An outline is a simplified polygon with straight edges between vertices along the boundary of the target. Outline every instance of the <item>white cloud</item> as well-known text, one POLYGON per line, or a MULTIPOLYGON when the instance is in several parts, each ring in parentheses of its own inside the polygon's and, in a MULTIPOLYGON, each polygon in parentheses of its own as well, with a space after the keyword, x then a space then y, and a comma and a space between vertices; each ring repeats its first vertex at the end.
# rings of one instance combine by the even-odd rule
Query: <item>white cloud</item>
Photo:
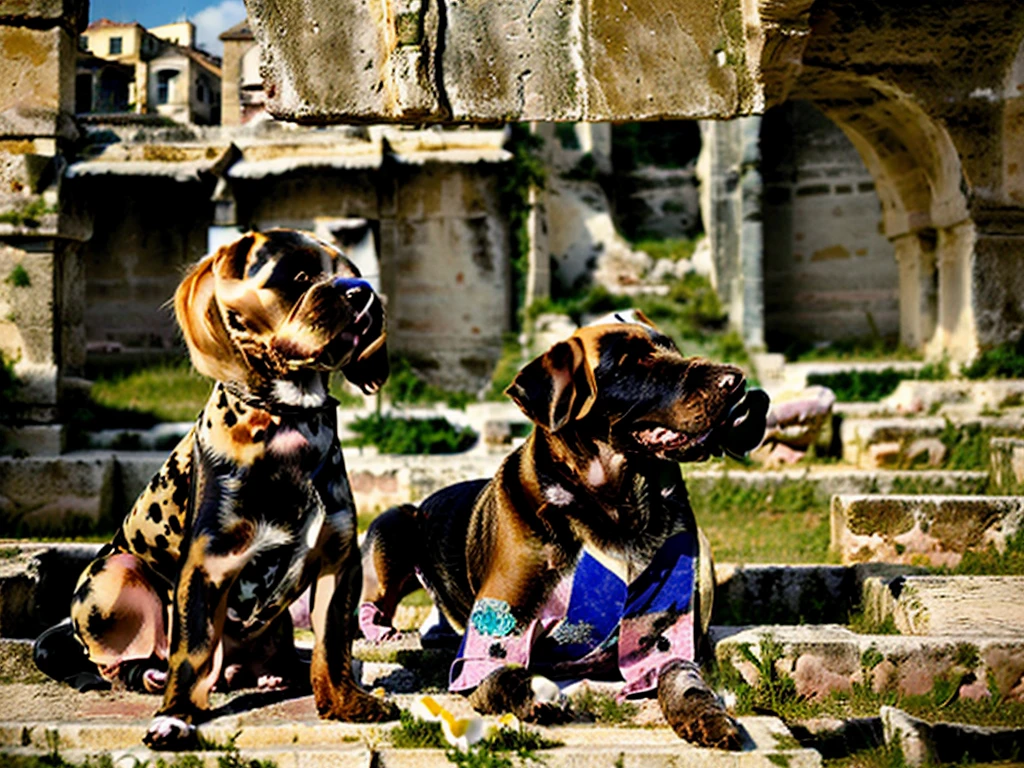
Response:
POLYGON ((218 3, 204 8, 194 15, 191 19, 196 28, 196 45, 210 53, 219 56, 223 54, 223 42, 217 38, 224 31, 246 18, 246 9, 242 0, 223 0, 218 3))

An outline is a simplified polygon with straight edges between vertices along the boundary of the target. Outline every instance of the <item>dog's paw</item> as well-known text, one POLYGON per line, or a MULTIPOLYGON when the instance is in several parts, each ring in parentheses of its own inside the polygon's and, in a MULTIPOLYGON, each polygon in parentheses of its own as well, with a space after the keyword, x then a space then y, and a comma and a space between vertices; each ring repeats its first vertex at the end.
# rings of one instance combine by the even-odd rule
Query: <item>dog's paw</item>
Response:
POLYGON ((323 703, 317 702, 317 709, 321 718, 339 720, 350 722, 379 722, 397 719, 399 715, 399 711, 396 705, 386 700, 359 690, 351 690, 344 695, 323 703))
POLYGON ((193 750, 199 748, 198 732, 194 725, 190 724, 179 718, 171 715, 158 715, 153 719, 143 740, 148 747, 154 750, 193 750))
POLYGON ((696 746, 733 750, 741 750, 743 739, 737 723, 728 713, 718 697, 703 680, 694 664, 683 662, 671 662, 659 672, 658 698, 663 714, 677 735, 696 746))
POLYGON ((553 682, 541 676, 532 674, 525 667, 507 666, 493 672, 487 676, 469 697, 470 704, 479 712, 486 714, 512 713, 521 721, 544 725, 567 722, 573 718, 567 701, 553 682))

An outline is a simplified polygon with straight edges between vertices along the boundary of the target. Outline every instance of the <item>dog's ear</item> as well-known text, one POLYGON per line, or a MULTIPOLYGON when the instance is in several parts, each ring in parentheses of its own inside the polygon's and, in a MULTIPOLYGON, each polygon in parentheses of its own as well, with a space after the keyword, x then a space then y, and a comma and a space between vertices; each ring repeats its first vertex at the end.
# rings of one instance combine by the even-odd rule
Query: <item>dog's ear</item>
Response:
POLYGON ((245 371, 239 360, 238 353, 223 322, 215 293, 216 279, 214 270, 216 259, 223 254, 223 248, 215 254, 206 257, 196 264, 186 276, 175 292, 174 301, 175 314, 187 345, 193 365, 201 373, 220 381, 240 381, 245 379, 245 371))
POLYGON ((506 392, 522 411, 534 422, 552 432, 556 432, 572 421, 582 418, 590 411, 596 399, 597 390, 593 372, 587 362, 583 343, 576 336, 556 344, 544 354, 532 361, 520 371, 506 392))

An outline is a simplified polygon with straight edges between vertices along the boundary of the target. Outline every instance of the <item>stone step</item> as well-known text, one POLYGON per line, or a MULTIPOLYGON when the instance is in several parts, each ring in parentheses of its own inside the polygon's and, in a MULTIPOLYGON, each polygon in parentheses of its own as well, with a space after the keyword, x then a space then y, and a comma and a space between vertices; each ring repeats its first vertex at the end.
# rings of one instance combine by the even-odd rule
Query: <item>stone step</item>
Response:
POLYGON ((980 409, 992 410, 1019 406, 1024 395, 1024 380, 1018 379, 981 380, 956 379, 937 381, 911 380, 900 381, 894 392, 878 403, 881 408, 894 412, 905 413, 927 413, 938 407, 953 405, 967 405, 980 409))
POLYGON ((100 549, 101 544, 74 544, 0 541, 0 638, 34 638, 45 629, 68 615, 71 597, 79 575, 100 549))
POLYGON ((1024 522, 1024 496, 901 495, 835 495, 831 504, 831 548, 844 564, 867 561, 955 567, 966 550, 985 550, 991 545, 1002 551, 1007 540, 1016 534, 1024 522))
MULTIPOLYGON (((845 623, 860 602, 863 582, 869 578, 893 579, 897 576, 921 572, 917 567, 872 563, 851 566, 833 565, 743 565, 716 563, 717 590, 713 618, 715 624, 745 625, 758 622, 785 624, 818 623, 845 623)), ((0 543, 0 624, 0 638, 31 638, 66 616, 73 589, 79 575, 100 548, 101 544, 57 544, 30 542, 0 543)))
POLYGON ((749 685, 758 685, 761 673, 758 666, 769 664, 779 673, 793 679, 799 696, 821 697, 835 691, 850 692, 854 684, 869 683, 876 692, 895 691, 902 695, 922 695, 932 693, 937 681, 962 680, 958 695, 967 698, 981 698, 996 695, 1024 698, 1024 636, 933 636, 861 635, 839 625, 812 626, 762 626, 746 628, 712 627, 711 634, 719 664, 731 664, 749 685), (989 679, 996 690, 988 689, 989 679))
POLYGON ((918 575, 885 579, 874 576, 864 582, 864 598, 865 616, 870 625, 880 626, 890 619, 900 633, 906 635, 957 635, 962 637, 991 636, 1024 637, 1024 576, 974 576, 918 575))
MULTIPOLYGON (((546 766, 685 766, 729 766, 733 768, 757 768, 783 764, 798 768, 818 768, 822 759, 816 751, 797 747, 788 729, 778 718, 753 716, 738 719, 746 738, 742 752, 731 753, 694 747, 678 738, 668 727, 618 728, 583 725, 537 728, 546 738, 562 742, 562 746, 536 752, 546 766)), ((224 746, 231 740, 245 759, 273 760, 280 766, 408 766, 416 768, 451 766, 442 749, 395 749, 387 746, 386 733, 394 724, 360 725, 319 721, 249 722, 244 718, 220 718, 199 728, 202 738, 224 746)), ((49 754, 55 741, 62 757, 69 761, 108 752, 118 766, 138 765, 132 759, 155 762, 157 755, 138 744, 148 721, 85 723, 34 720, 0 722, 0 754, 49 754)), ((224 751, 208 751, 200 755, 203 765, 216 766, 224 751)))
MULTIPOLYGON (((49 457, 0 457, 0 530, 9 535, 62 537, 112 531, 167 457, 167 451, 126 451, 90 450, 49 457)), ((357 507, 365 515, 398 504, 419 500, 445 486, 468 479, 493 476, 504 456, 500 453, 470 452, 448 456, 392 456, 346 449, 346 462, 357 507)), ((988 484, 988 471, 957 472, 868 470, 827 466, 771 471, 730 471, 692 467, 683 468, 691 490, 709 489, 722 480, 772 490, 793 483, 811 483, 825 500, 834 493, 902 492, 929 493, 982 493, 988 484)))
POLYGON ((940 464, 946 457, 947 449, 940 438, 951 422, 956 428, 971 429, 986 429, 1010 436, 1024 436, 1024 423, 1018 408, 1012 413, 995 416, 981 416, 970 414, 948 414, 944 417, 938 416, 909 417, 899 416, 865 417, 847 417, 843 419, 840 430, 843 460, 847 464, 865 469, 880 468, 897 469, 920 465, 933 466, 940 464))
POLYGON ((726 563, 715 563, 717 586, 712 617, 712 624, 737 626, 763 623, 778 624, 845 624, 861 605, 865 582, 888 583, 898 577, 922 572, 919 567, 881 563, 867 563, 850 566, 833 565, 737 565, 726 563))

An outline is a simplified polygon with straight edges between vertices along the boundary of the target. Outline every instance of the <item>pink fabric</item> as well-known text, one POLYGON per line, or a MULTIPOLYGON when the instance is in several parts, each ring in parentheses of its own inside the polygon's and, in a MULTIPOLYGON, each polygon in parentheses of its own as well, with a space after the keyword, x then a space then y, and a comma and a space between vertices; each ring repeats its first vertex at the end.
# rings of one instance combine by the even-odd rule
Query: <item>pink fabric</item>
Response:
POLYGON ((539 628, 539 621, 535 620, 522 632, 516 631, 504 637, 496 637, 484 635, 477 631, 471 621, 467 627, 460 656, 452 665, 450 691, 459 691, 475 688, 489 675, 496 670, 508 665, 529 666, 531 650, 539 628))
POLYGON ((389 619, 371 602, 365 602, 360 605, 358 613, 358 620, 360 629, 366 638, 372 642, 379 643, 395 636, 396 632, 389 619))
POLYGON ((641 640, 652 635, 654 616, 641 616, 623 619, 620 626, 619 649, 619 667, 626 684, 619 695, 620 699, 656 690, 659 670, 669 661, 678 660, 692 661, 695 657, 694 640, 694 619, 692 611, 683 614, 667 629, 661 632, 658 642, 645 650, 641 640))

